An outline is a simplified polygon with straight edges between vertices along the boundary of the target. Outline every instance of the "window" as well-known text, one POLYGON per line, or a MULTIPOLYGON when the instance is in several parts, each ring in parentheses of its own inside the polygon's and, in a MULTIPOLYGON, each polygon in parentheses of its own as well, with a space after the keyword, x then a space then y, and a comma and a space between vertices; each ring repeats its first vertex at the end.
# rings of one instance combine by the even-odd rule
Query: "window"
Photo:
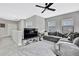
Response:
POLYGON ((62 32, 65 33, 73 32, 74 30, 74 26, 72 18, 68 18, 70 19, 64 19, 62 22, 62 32))
POLYGON ((56 21, 52 21, 48 22, 48 32, 55 32, 56 30, 56 21))

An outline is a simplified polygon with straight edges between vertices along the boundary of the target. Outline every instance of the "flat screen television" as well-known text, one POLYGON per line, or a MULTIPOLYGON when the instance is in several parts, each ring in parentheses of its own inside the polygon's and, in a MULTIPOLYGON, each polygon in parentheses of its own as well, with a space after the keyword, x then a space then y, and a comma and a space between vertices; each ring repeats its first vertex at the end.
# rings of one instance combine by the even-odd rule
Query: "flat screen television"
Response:
POLYGON ((36 28, 24 28, 24 38, 25 40, 30 38, 37 37, 38 36, 38 32, 36 28))

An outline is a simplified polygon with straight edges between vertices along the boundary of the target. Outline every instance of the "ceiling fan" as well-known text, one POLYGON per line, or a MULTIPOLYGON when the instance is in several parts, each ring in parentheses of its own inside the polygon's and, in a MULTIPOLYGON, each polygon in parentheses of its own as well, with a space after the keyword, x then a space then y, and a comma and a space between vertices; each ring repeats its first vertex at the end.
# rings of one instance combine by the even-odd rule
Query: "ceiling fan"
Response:
POLYGON ((40 13, 45 13, 43 12, 47 9, 51 11, 56 11, 56 9, 48 8, 53 4, 55 3, 45 3, 45 7, 37 5, 35 6, 37 7, 44 8, 44 10, 40 13))

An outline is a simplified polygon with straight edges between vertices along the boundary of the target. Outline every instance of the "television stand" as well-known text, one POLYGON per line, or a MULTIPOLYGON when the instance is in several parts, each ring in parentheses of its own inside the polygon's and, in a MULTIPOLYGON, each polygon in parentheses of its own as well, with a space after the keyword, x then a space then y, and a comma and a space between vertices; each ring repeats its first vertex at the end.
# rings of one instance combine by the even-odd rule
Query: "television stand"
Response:
POLYGON ((23 41, 23 45, 27 45, 34 42, 38 42, 39 41, 39 37, 34 37, 32 38, 24 39, 23 41))

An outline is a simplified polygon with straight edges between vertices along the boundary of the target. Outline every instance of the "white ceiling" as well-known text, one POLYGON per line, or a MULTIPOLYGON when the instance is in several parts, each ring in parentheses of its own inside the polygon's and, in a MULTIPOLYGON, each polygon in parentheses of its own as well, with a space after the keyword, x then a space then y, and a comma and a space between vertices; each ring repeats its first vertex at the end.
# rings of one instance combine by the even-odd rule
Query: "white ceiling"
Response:
POLYGON ((44 4, 43 3, 39 4, 41 3, 0 3, 0 18, 4 18, 10 20, 23 19, 25 19, 34 15, 38 15, 42 17, 46 18, 58 15, 66 13, 75 11, 79 10, 79 3, 56 3, 51 6, 51 8, 55 8, 57 10, 55 12, 47 10, 42 14, 41 15, 41 11, 44 9, 36 7, 35 6, 36 4, 44 6, 44 4))

